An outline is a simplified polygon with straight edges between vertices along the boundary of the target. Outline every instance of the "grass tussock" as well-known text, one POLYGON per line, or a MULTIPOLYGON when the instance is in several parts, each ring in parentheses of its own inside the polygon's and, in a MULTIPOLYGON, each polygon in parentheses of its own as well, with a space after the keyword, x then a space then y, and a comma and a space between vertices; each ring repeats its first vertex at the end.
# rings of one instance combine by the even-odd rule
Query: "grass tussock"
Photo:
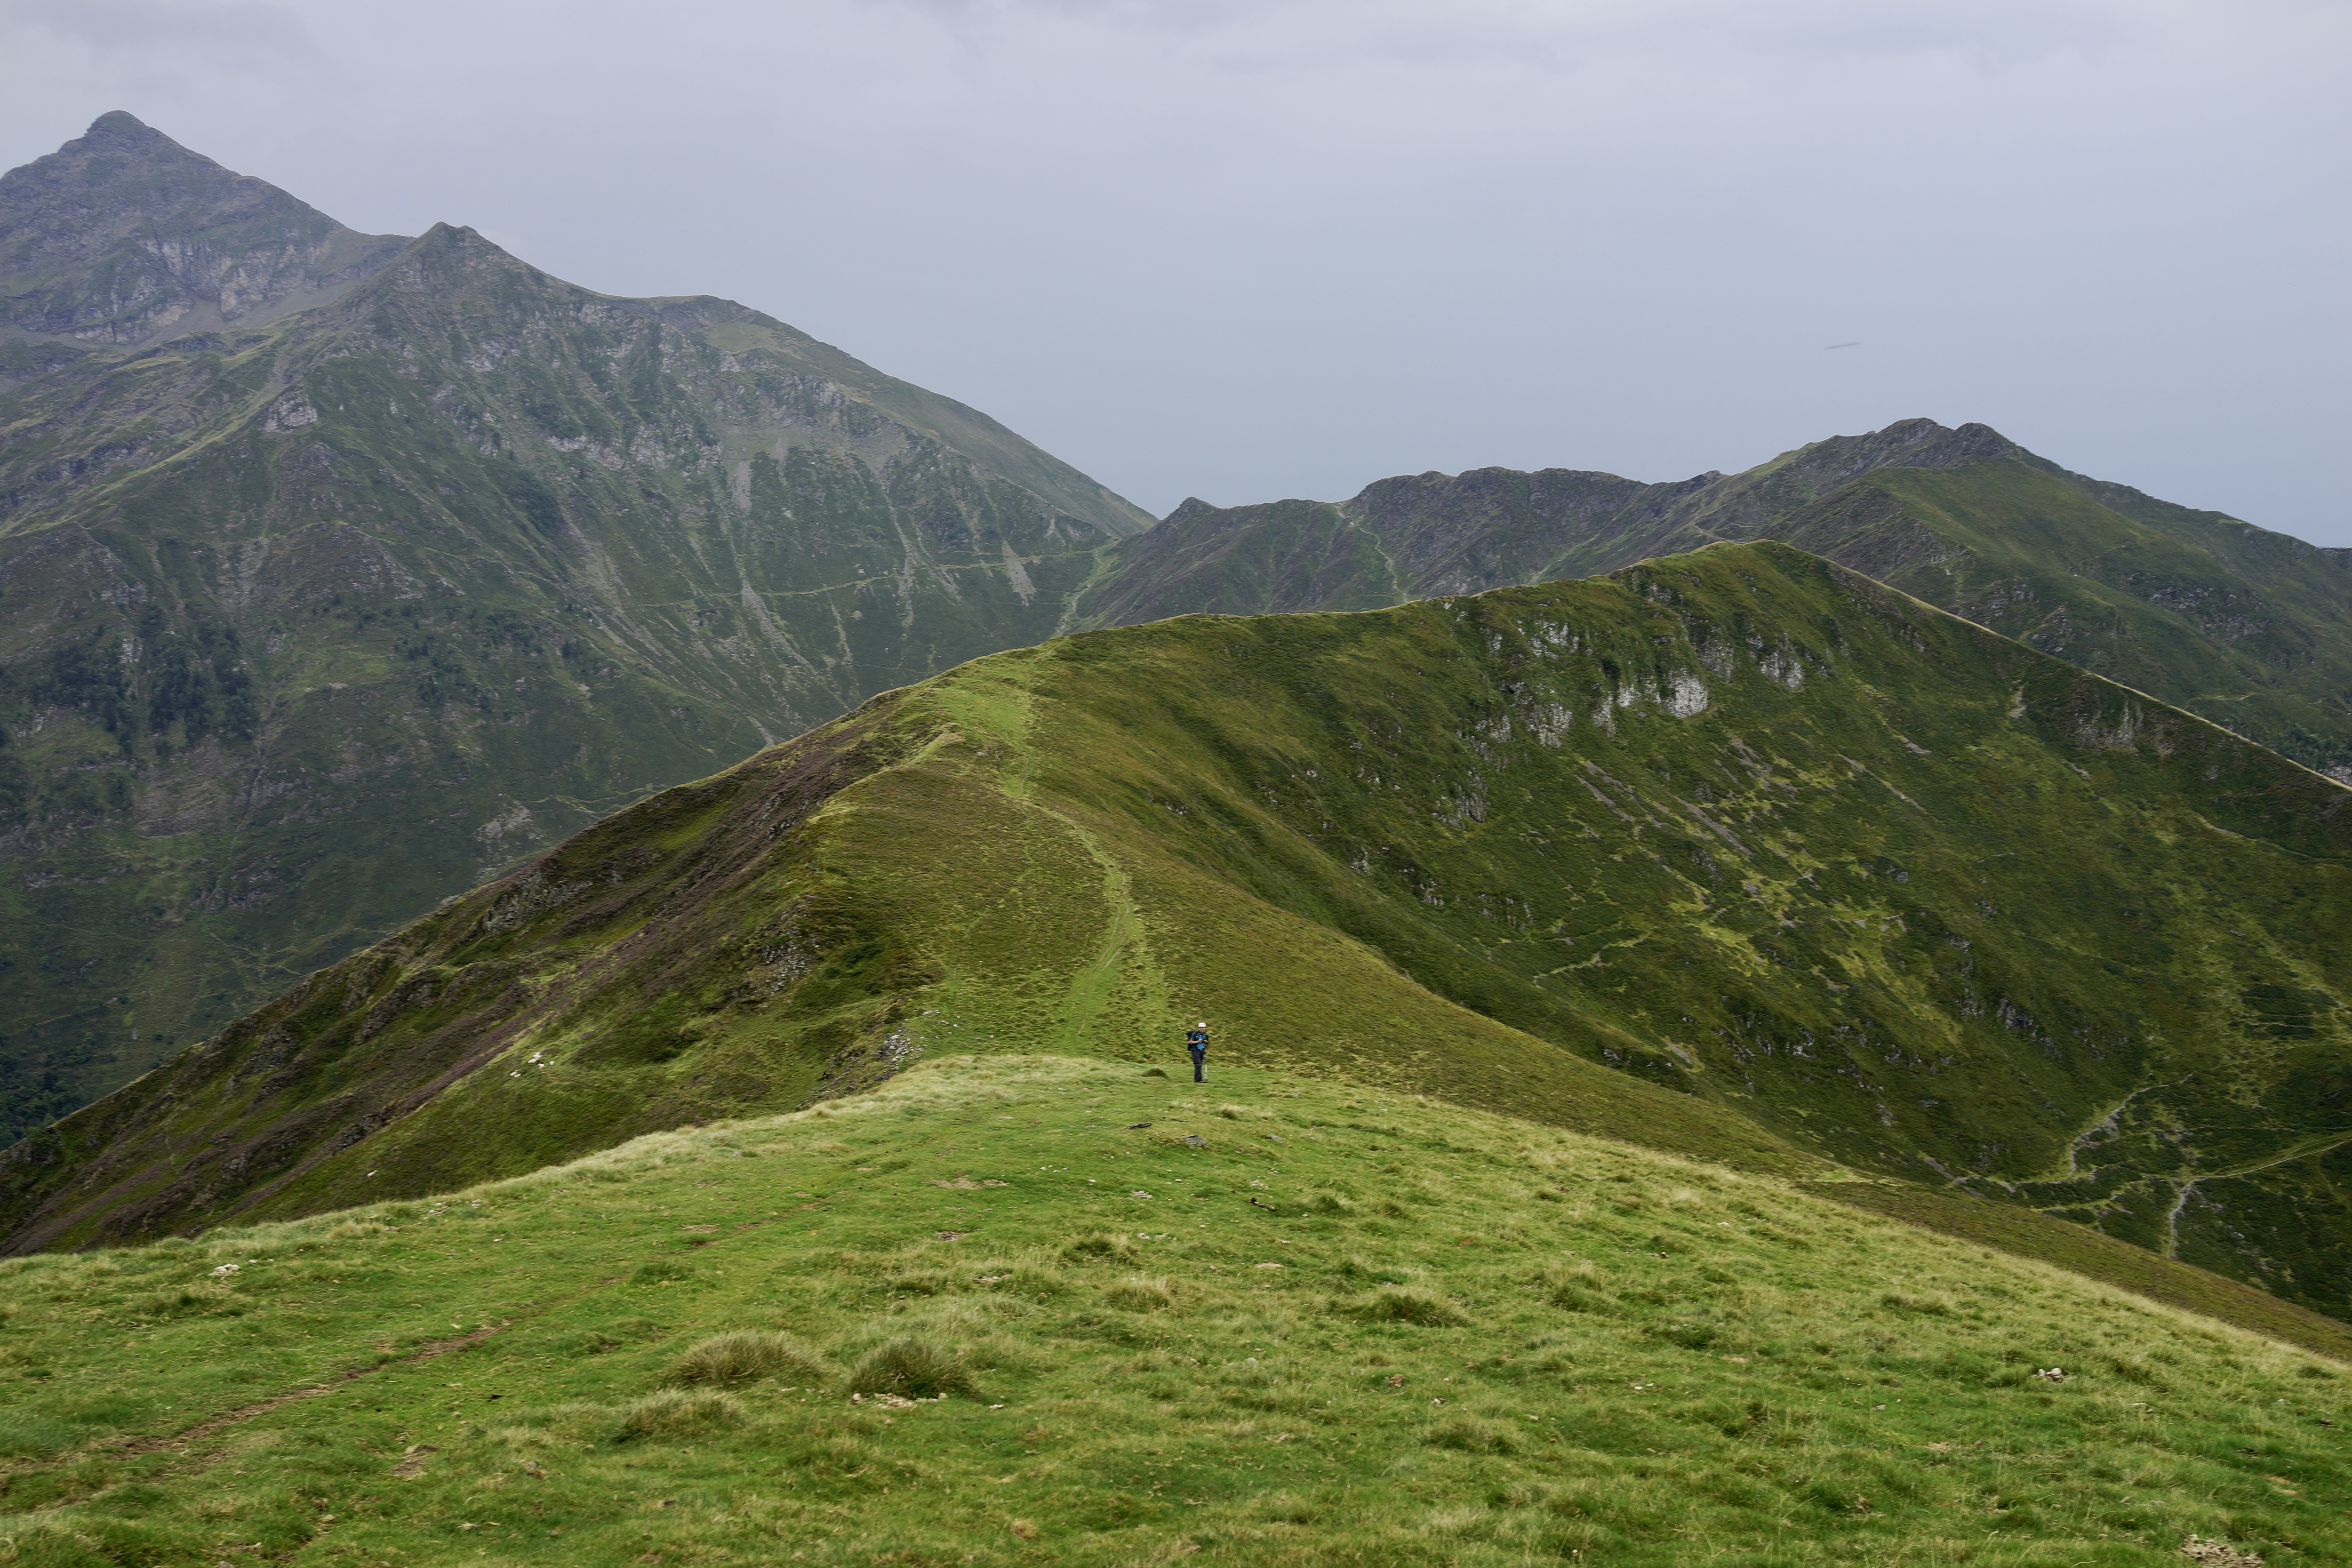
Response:
POLYGON ((733 1395, 714 1390, 661 1390, 634 1402, 621 1409, 615 1440, 677 1437, 740 1424, 746 1415, 742 1405, 733 1395))
POLYGON ((666 1381, 679 1387, 699 1385, 726 1389, 736 1388, 761 1379, 773 1379, 799 1385, 817 1385, 828 1381, 828 1372, 818 1356, 781 1333, 757 1331, 735 1331, 701 1341, 683 1354, 670 1368, 666 1381))
POLYGON ((1656 1340, 1686 1351, 1706 1351, 1725 1343, 1727 1331, 1720 1324, 1703 1319, 1675 1319, 1646 1325, 1645 1331, 1656 1340))
POLYGON ((937 1296, 956 1289, 961 1281, 942 1269, 917 1269, 892 1275, 886 1283, 892 1293, 924 1296, 937 1296))
POLYGON ((910 1399, 932 1399, 949 1395, 973 1396, 979 1391, 963 1360, 934 1341, 914 1336, 899 1336, 876 1348, 860 1360, 849 1377, 847 1387, 856 1395, 893 1394, 910 1399))
MULTIPOLYGON (((1047 1262, 1025 1258, 1013 1260, 993 1259, 978 1266, 969 1278, 973 1288, 999 1298, 1031 1302, 1045 1302, 1068 1294, 1074 1286, 1047 1262)), ((1056 1255, 1045 1254, 1049 1259, 1056 1255)))
POLYGON ((131 1316, 150 1320, 169 1320, 202 1313, 237 1310, 237 1292, 229 1285, 208 1282, 196 1282, 139 1298, 128 1305, 131 1316))
POLYGON ((1616 1300, 1606 1292, 1572 1279, 1554 1286, 1546 1297, 1549 1304, 1565 1311, 1605 1316, 1616 1310, 1616 1300))
POLYGON ((1471 1320, 1466 1312, 1431 1290, 1417 1286, 1393 1285, 1380 1288, 1346 1305, 1342 1310, 1363 1321, 1412 1323, 1419 1326, 1445 1328, 1467 1326, 1471 1320))
POLYGON ((1139 1250, 1133 1239, 1124 1235, 1097 1230, 1074 1238, 1062 1247, 1061 1255, 1066 1260, 1078 1263, 1132 1262, 1139 1257, 1139 1250))
POLYGON ((1133 1311, 1172 1310, 1176 1305, 1176 1297, 1166 1281, 1138 1274, 1126 1279, 1108 1288, 1104 1293, 1105 1299, 1111 1305, 1133 1311))
POLYGON ((27 1415, 0 1415, 0 1457, 19 1458, 47 1458, 70 1446, 77 1435, 74 1427, 62 1421, 27 1415))
POLYGON ((1563 1311, 1602 1316, 1616 1311, 1618 1301, 1604 1286, 1598 1269, 1588 1260, 1578 1260, 1570 1265, 1548 1267, 1530 1287, 1541 1292, 1546 1302, 1563 1311))
POLYGON ((1431 1429, 1423 1440, 1427 1446, 1464 1453, 1486 1455, 1507 1455, 1518 1451, 1517 1436, 1498 1423, 1474 1417, 1456 1417, 1440 1423, 1431 1429))

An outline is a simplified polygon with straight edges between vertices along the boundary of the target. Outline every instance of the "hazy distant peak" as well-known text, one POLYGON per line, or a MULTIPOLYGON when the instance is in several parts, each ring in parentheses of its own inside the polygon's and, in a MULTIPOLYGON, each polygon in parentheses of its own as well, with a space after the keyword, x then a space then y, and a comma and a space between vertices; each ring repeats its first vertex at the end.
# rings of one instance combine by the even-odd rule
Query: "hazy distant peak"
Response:
POLYGON ((121 110, 100 115, 82 136, 0 178, 0 326, 30 336, 130 346, 236 323, 252 326, 330 297, 383 266, 404 242, 398 237, 361 235, 268 182, 228 170, 121 110))
POLYGON ((0 175, 0 232, 12 240, 33 237, 47 248, 88 247, 97 239, 135 226, 257 216, 266 210, 333 227, 334 221, 286 192, 257 178, 237 174, 120 110, 100 116, 82 136, 67 142, 54 153, 0 175), (35 193, 45 191, 71 196, 71 205, 62 210, 43 210, 35 193))
MULTIPOLYGON (((231 180, 243 178, 221 168, 215 161, 184 146, 127 111, 117 109, 97 117, 82 135, 66 142, 54 153, 0 175, 0 185, 86 172, 85 161, 93 155, 110 158, 133 157, 148 163, 178 163, 195 166, 231 180)), ((100 180, 120 177, 121 165, 109 165, 99 171, 100 180)), ((267 188, 265 182, 253 181, 254 184, 267 188)))
POLYGON ((1848 456, 1865 468, 1889 466, 1946 468, 1979 458, 2010 455, 2022 449, 1986 424, 1971 422, 1952 429, 1925 416, 1896 421, 1879 430, 1854 437, 1833 437, 1781 456, 1780 462, 1839 454, 1848 456))
POLYGON ((426 258, 509 262, 520 268, 528 265, 470 226, 438 220, 405 247, 403 256, 412 260, 426 258))
POLYGON ((469 226, 436 220, 414 243, 436 245, 455 248, 478 248, 507 256, 512 255, 469 226))
POLYGON ((67 144, 68 148, 101 144, 167 152, 209 163, 213 161, 189 151, 124 110, 113 110, 97 117, 79 142, 67 144))

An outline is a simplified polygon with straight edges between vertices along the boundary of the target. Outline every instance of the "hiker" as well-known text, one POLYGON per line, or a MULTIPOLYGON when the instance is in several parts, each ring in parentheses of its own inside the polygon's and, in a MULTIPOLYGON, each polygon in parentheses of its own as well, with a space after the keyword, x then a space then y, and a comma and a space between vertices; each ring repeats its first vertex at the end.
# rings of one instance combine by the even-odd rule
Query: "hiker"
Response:
POLYGON ((1203 1081, 1203 1068, 1208 1044, 1208 1026, 1204 1021, 1200 1021, 1186 1032, 1186 1047, 1191 1055, 1193 1067, 1195 1083, 1203 1081))

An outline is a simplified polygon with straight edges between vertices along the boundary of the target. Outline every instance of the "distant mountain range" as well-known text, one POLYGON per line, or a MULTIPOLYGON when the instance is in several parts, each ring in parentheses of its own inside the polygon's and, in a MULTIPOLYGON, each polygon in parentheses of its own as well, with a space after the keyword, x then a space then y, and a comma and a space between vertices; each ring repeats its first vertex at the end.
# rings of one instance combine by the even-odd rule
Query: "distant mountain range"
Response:
POLYGON ((1118 625, 1200 611, 1233 614, 1384 606, 1418 597, 1592 574, 1722 540, 1778 539, 1833 560, 2065 659, 2193 710, 2315 768, 2352 783, 2352 550, 2320 548, 2215 512, 2192 510, 2064 470, 1979 424, 1950 429, 1916 418, 1862 437, 1825 439, 1741 473, 1651 485, 1590 471, 1490 469, 1382 479, 1344 503, 1290 501, 1223 509, 1189 500, 1158 527, 1105 548, 1106 569, 1083 597, 1080 622, 1118 625))

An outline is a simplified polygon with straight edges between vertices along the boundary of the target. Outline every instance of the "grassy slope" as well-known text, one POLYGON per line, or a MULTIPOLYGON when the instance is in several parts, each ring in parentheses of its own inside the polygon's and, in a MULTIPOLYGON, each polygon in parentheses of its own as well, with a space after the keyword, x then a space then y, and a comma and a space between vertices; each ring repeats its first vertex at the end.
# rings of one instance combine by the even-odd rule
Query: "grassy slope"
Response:
POLYGON ((1869 475, 1770 530, 1774 537, 1835 560, 2053 654, 2189 709, 2315 767, 2352 763, 2352 572, 2346 556, 2234 521, 2052 472, 2025 457, 2004 457, 1940 471, 1890 468, 1869 475), (2133 507, 2136 516, 2102 503, 2099 495, 2133 507))
POLYGON ((927 1050, 977 1047, 1132 1054, 1203 1015, 1242 1059, 1389 1083, 1792 1175, 1818 1158, 2021 1200, 2339 1312, 2352 1283, 2336 1178, 2344 1154, 2346 792, 2222 732, 1781 546, 1725 546, 1619 575, 1358 616, 1182 619, 998 656, 884 700, 797 744, 606 821, 522 875, 419 922, 17 1152, 1 1176, 16 1247, 140 1237, 239 1214, 294 1214, 522 1171, 645 1130, 844 1092, 927 1050))
POLYGON ((142 354, 55 366, 0 405, 0 846, 14 868, 0 890, 0 1142, 66 1111, 487 875, 656 788, 708 773, 890 689, 982 653, 1050 636, 1100 542, 1150 520, 979 413, 886 376, 774 321, 721 300, 614 300, 545 277, 467 232, 439 228, 342 300, 261 333, 187 339, 142 354))
POLYGON ((1863 1210, 2047 1264, 2184 1310, 2218 1318, 2263 1334, 2339 1356, 2352 1347, 2339 1319, 2326 1319, 2230 1279, 2171 1260, 2089 1228, 2011 1205, 1958 1197, 1895 1183, 1846 1181, 1806 1183, 1806 1190, 1863 1210))
MULTIPOLYGON (((2160 1564, 2189 1536, 2230 1541, 2278 1567, 2352 1555, 2343 1363, 1814 1197, 1793 1185, 1378 1090, 1224 1067, 1202 1089, 1101 1061, 943 1058, 867 1096, 798 1115, 660 1134, 572 1165, 448 1196, 100 1255, 7 1263, 0 1554, 23 1564, 289 1562, 1108 1563, 1169 1561, 1413 1564, 2160 1564), (779 1331, 823 1365, 777 1368, 698 1402, 665 1394, 684 1352, 714 1334, 779 1331), (950 1398, 850 1398, 877 1349, 907 1340, 936 1349, 950 1398)), ((2303 1321, 2339 1358, 2341 1325, 2303 1321)))

